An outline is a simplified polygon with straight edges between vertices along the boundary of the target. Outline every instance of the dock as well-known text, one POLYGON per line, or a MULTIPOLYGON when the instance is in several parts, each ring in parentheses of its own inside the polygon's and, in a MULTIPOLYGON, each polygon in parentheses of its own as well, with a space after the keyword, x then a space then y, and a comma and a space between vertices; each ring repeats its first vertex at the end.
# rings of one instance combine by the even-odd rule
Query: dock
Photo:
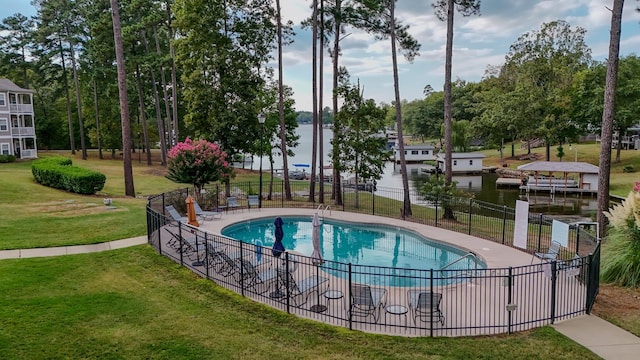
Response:
POLYGON ((523 184, 522 183, 521 179, 517 178, 500 178, 496 179, 496 188, 516 187, 516 188, 521 186, 523 184))

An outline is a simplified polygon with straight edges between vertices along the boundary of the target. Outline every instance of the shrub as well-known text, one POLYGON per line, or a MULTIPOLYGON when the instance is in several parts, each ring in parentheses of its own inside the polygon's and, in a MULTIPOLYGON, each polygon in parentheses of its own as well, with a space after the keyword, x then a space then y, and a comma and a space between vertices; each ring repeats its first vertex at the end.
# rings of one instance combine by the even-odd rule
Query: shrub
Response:
POLYGON ((81 194, 94 194, 102 189, 106 180, 106 176, 104 174, 87 169, 73 166, 70 159, 62 157, 54 157, 36 160, 32 165, 32 173, 36 181, 41 184, 47 186, 81 194))
POLYGON ((14 155, 0 155, 0 163, 4 163, 15 162, 16 158, 14 155))
POLYGON ((601 278, 603 282, 613 283, 622 286, 635 288, 640 286, 640 182, 636 182, 634 189, 622 203, 613 207, 610 211, 605 213, 610 222, 610 228, 603 244, 602 259, 602 267, 601 278))
POLYGON ((630 173, 635 172, 635 169, 633 165, 625 165, 623 168, 623 172, 626 173, 630 173))

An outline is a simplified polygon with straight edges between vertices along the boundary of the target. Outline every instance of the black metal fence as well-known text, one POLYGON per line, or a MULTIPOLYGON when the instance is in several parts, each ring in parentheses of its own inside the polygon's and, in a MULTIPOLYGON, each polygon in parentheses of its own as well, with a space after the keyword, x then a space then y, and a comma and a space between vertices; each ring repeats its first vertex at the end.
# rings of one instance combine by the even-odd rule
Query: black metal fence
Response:
MULTIPOLYGON (((251 211, 246 199, 257 190, 257 185, 249 183, 237 183, 227 187, 219 185, 206 188, 202 193, 192 194, 188 188, 149 198, 147 210, 149 242, 162 254, 227 288, 292 314, 352 329, 412 336, 459 336, 492 334, 527 330, 590 311, 598 290, 600 252, 599 243, 589 229, 571 225, 569 244, 554 261, 518 267, 492 269, 424 270, 367 266, 327 261, 317 266, 310 257, 287 253, 273 254, 271 249, 204 232, 165 216, 165 206, 172 205, 184 214, 188 194, 195 195, 203 209, 223 210, 229 197, 236 197, 240 206, 251 211), (372 276, 380 280, 374 282, 381 285, 370 285, 372 276)), ((345 188, 342 206, 331 205, 331 209, 372 214, 403 219, 473 235, 509 246, 513 244, 514 209, 467 199, 437 198, 425 200, 412 193, 412 216, 398 212, 404 195, 401 190, 377 188, 374 193, 345 188)), ((262 207, 292 207, 321 208, 317 202, 309 201, 308 183, 297 184, 293 182, 291 200, 286 200, 281 187, 269 196, 263 192, 262 207)), ((551 219, 541 214, 529 214, 528 252, 545 251, 551 243, 551 219)), ((325 194, 325 203, 329 201, 331 194, 325 194)))

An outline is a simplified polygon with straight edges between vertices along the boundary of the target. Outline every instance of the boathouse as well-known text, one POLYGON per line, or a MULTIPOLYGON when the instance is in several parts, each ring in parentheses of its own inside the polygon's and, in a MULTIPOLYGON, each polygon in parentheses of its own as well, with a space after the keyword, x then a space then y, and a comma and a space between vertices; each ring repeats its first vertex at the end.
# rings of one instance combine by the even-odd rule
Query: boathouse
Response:
POLYGON ((518 166, 518 170, 526 171, 531 175, 521 184, 529 190, 566 191, 597 193, 598 187, 598 177, 599 169, 597 166, 583 162, 538 161, 518 166), (570 177, 569 174, 576 174, 570 177))

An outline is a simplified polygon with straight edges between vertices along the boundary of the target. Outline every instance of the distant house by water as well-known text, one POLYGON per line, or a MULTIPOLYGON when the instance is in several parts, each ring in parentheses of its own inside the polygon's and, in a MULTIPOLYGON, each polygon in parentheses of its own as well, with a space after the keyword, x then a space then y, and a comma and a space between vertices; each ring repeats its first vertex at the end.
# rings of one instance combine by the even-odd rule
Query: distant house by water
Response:
MULTIPOLYGON (((452 173, 465 173, 470 174, 481 173, 483 169, 483 160, 487 156, 478 152, 470 152, 466 153, 452 153, 452 173)), ((440 153, 436 155, 437 166, 442 172, 446 172, 445 157, 445 153, 440 153)))
MULTIPOLYGON (((434 145, 422 144, 413 144, 411 145, 404 145, 405 163, 422 163, 429 160, 436 160, 435 149, 434 145)), ((400 163, 400 150, 397 144, 394 147, 394 160, 396 163, 400 163)))

